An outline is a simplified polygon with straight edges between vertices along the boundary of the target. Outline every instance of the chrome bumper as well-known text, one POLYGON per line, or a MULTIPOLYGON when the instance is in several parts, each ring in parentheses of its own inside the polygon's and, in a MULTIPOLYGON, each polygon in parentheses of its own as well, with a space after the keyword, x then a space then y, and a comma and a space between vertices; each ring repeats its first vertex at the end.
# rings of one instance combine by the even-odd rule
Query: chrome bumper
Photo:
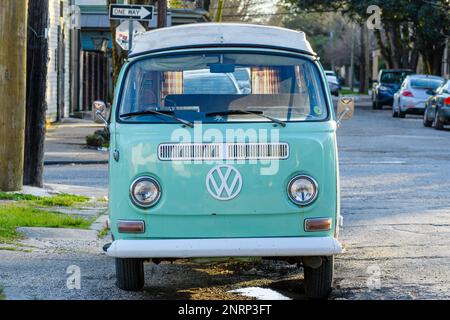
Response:
POLYGON ((118 240, 113 242, 107 252, 108 256, 119 258, 187 258, 240 257, 283 257, 326 256, 330 256, 342 253, 342 247, 337 239, 329 237, 304 237, 302 238, 249 238, 227 239, 203 239, 149 240, 118 240))

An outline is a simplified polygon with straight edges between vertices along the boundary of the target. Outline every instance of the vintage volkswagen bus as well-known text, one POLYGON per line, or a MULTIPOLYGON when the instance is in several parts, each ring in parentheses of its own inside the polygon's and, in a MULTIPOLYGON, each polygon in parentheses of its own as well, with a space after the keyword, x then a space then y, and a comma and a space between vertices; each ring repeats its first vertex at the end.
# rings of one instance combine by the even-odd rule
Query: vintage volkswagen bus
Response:
MULTIPOLYGON (((326 297, 332 286, 333 256, 343 251, 337 239, 340 221, 339 178, 336 132, 340 119, 335 114, 331 97, 324 72, 304 33, 280 28, 240 24, 218 24, 210 23, 167 28, 149 32, 138 38, 120 76, 108 126, 111 134, 110 187, 110 226, 114 242, 106 248, 108 256, 116 258, 117 284, 123 290, 141 290, 144 285, 144 262, 194 258, 235 259, 249 258, 280 259, 304 266, 306 296, 314 298, 326 297)), ((341 118, 348 118, 354 111, 348 106, 341 118)))

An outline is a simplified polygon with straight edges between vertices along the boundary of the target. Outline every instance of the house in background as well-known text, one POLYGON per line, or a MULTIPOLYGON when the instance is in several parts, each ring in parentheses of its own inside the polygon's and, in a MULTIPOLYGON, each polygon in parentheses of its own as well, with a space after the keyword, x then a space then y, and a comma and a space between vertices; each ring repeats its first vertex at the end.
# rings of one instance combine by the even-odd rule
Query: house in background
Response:
POLYGON ((89 118, 92 116, 91 111, 92 102, 98 100, 107 101, 111 101, 113 93, 112 72, 112 57, 111 53, 113 44, 110 29, 110 24, 106 0, 75 0, 75 4, 72 8, 77 26, 73 31, 72 37, 73 57, 72 62, 73 70, 72 79, 73 91, 71 95, 71 102, 70 115, 74 117, 85 118, 89 118))
MULTIPOLYGON (((106 0, 72 0, 71 13, 73 27, 70 35, 71 55, 70 67, 71 71, 71 80, 70 103, 67 116, 92 119, 92 102, 98 100, 112 102, 114 87, 112 79, 112 47, 114 43, 110 30, 109 11, 106 0)), ((168 14, 171 25, 175 25, 204 22, 208 21, 207 16, 207 11, 196 7, 189 7, 180 9, 170 9, 168 14)))
MULTIPOLYGON (((96 100, 112 101, 114 86, 112 82, 112 51, 113 41, 110 30, 109 12, 106 0, 49 0, 49 17, 47 33, 48 41, 48 58, 46 99, 47 103, 47 122, 56 122, 68 117, 92 118, 92 102, 96 100)), ((204 22, 208 21, 207 12, 196 6, 177 9, 170 9, 169 13, 171 25, 204 22)))
POLYGON ((70 57, 71 53, 70 42, 70 0, 49 0, 49 25, 47 33, 48 39, 48 48, 47 87, 46 95, 47 107, 47 120, 52 123, 70 115, 70 90, 71 86, 70 71, 70 57))

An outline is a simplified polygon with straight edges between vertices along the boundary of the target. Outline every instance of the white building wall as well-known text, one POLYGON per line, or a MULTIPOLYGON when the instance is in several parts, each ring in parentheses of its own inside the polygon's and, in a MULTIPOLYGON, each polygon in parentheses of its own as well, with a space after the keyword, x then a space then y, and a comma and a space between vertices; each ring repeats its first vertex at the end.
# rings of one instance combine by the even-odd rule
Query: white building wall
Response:
POLYGON ((57 120, 58 94, 58 26, 62 27, 65 33, 65 70, 64 75, 65 87, 63 92, 65 109, 64 116, 69 117, 70 97, 70 34, 70 20, 69 14, 70 0, 49 0, 49 26, 48 35, 49 55, 47 81, 47 90, 46 94, 47 102, 47 121, 53 122, 57 120), (64 18, 60 19, 60 7, 61 3, 64 7, 64 18))
POLYGON ((64 24, 65 42, 65 76, 64 105, 65 110, 64 111, 64 117, 70 117, 70 107, 71 99, 70 94, 71 78, 70 61, 71 57, 70 26, 70 0, 65 0, 64 3, 64 16, 63 20, 64 24))
POLYGON ((58 35, 59 15, 59 8, 60 0, 49 0, 49 20, 48 41, 49 57, 47 73, 47 91, 46 95, 47 105, 47 121, 56 121, 57 117, 57 64, 56 66, 57 58, 58 35))

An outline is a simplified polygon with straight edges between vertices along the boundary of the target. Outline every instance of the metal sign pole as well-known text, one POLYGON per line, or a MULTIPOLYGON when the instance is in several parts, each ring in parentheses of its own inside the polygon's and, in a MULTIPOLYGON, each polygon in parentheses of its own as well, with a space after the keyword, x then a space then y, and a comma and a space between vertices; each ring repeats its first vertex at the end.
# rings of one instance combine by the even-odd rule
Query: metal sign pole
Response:
POLYGON ((130 20, 128 20, 129 22, 129 41, 128 45, 129 45, 128 49, 128 53, 129 55, 132 49, 133 44, 134 28, 134 21, 130 20))

